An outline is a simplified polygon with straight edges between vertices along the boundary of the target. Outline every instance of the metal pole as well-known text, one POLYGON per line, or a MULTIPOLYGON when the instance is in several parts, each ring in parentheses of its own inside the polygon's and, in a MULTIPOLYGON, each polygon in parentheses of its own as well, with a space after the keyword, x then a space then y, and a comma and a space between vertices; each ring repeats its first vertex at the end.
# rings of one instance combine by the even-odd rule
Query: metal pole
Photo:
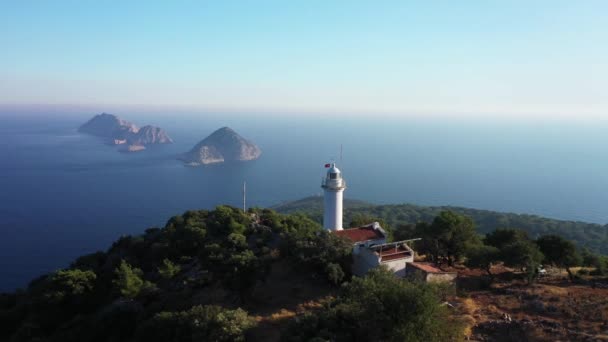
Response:
POLYGON ((246 183, 247 182, 243 181, 243 188, 242 192, 243 196, 243 211, 246 212, 246 183))

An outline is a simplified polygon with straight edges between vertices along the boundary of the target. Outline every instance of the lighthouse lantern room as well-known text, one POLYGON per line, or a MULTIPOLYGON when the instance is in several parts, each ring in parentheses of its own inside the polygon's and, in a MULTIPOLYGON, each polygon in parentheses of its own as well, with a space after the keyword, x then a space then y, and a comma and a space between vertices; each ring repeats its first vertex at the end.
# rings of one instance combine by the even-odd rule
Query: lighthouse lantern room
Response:
POLYGON ((322 182, 322 187, 324 190, 324 209, 323 222, 324 228, 333 231, 343 230, 343 192, 346 188, 346 183, 342 177, 341 172, 334 163, 328 164, 325 166, 329 168, 326 176, 322 182))

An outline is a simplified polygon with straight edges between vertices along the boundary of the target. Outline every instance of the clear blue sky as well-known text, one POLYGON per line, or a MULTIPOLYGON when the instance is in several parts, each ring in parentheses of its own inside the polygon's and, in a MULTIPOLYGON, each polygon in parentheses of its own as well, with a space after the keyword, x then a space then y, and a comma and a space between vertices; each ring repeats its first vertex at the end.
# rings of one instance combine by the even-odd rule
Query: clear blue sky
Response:
POLYGON ((0 12, 0 104, 91 104, 276 109, 304 110, 375 111, 402 113, 482 113, 490 115, 608 116, 608 1, 513 0, 495 1, 261 1, 56 1, 3 1, 0 12))

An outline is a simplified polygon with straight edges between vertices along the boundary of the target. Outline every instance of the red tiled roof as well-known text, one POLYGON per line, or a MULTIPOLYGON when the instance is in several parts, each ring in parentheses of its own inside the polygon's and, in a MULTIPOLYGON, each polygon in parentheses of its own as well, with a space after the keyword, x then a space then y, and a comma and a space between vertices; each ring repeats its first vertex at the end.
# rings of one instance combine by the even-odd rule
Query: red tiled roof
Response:
POLYGON ((419 269, 424 271, 428 273, 445 273, 445 272, 431 265, 427 264, 412 262, 413 263, 409 263, 408 266, 411 266, 419 269))
POLYGON ((381 231, 374 229, 373 225, 368 226, 361 227, 355 228, 345 229, 340 231, 336 231, 335 234, 339 236, 349 238, 353 243, 379 239, 385 238, 381 231))

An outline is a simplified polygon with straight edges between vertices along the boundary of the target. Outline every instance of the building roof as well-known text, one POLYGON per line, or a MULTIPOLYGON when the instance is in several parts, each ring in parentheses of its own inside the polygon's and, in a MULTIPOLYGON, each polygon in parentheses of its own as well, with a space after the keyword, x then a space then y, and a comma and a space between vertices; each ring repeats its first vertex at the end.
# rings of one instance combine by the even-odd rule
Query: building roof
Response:
POLYGON ((339 174, 342 172, 337 168, 335 163, 332 163, 331 167, 329 168, 327 172, 328 174, 331 173, 335 173, 339 174))
POLYGON ((382 262, 394 260, 411 257, 413 255, 411 250, 404 245, 396 245, 388 248, 375 249, 375 251, 380 257, 380 261, 382 262))
POLYGON ((372 224, 360 227, 341 230, 335 232, 336 235, 347 238, 354 243, 367 241, 372 240, 385 239, 385 234, 378 223, 372 223, 372 224))
POLYGON ((441 270, 429 264, 423 263, 412 262, 407 265, 411 266, 421 270, 427 273, 448 273, 441 270))

